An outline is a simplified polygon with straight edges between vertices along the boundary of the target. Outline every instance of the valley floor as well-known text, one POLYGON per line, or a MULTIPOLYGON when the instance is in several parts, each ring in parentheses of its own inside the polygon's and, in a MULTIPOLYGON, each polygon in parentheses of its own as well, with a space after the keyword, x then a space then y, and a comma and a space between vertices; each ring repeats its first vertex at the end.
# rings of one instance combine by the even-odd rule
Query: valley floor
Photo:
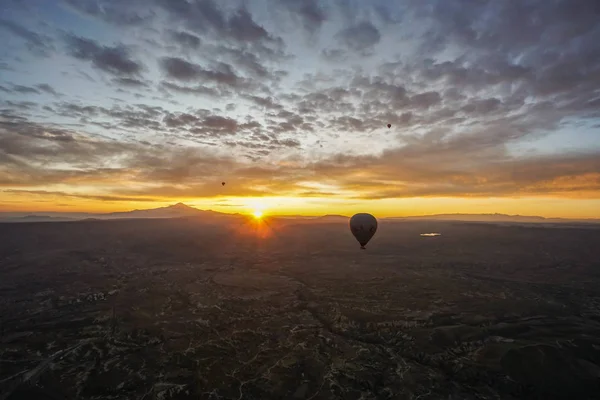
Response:
POLYGON ((205 225, 193 220, 94 221, 18 224, 0 224, 0 391, 9 398, 151 399, 442 399, 592 398, 600 389, 600 247, 600 229, 518 227, 442 222, 390 222, 382 224, 366 251, 361 251, 345 224, 272 226, 258 236, 247 227, 205 225), (440 232, 442 236, 422 237, 423 232, 440 232))

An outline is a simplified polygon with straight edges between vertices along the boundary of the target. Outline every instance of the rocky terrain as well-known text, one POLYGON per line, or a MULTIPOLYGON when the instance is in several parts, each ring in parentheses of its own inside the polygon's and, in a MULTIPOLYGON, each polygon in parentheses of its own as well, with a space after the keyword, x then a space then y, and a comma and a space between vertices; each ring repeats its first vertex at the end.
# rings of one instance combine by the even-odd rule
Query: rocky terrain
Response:
POLYGON ((593 399, 600 390, 600 229, 519 227, 428 221, 383 222, 367 250, 361 250, 344 223, 287 225, 259 223, 208 225, 195 218, 177 219, 0 224, 0 398, 5 399, 400 399, 593 399), (441 236, 420 236, 428 232, 439 232, 441 236))

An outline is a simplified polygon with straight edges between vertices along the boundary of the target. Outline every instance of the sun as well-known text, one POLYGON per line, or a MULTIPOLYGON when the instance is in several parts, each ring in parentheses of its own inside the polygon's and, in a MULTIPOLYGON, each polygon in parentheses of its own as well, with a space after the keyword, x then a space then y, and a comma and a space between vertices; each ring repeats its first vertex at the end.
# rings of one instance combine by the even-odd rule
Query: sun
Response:
POLYGON ((263 211, 259 210, 254 210, 253 214, 254 218, 259 219, 263 216, 263 211))

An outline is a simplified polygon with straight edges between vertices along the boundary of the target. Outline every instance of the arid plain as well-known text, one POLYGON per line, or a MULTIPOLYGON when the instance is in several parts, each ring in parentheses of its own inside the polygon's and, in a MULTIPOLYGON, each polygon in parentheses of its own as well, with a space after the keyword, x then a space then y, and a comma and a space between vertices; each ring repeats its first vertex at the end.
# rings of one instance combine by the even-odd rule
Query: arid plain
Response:
POLYGON ((382 222, 366 250, 360 250, 346 223, 319 223, 273 220, 260 223, 238 218, 221 223, 205 223, 196 218, 0 224, 0 312, 1 318, 0 387, 3 398, 132 399, 518 399, 594 398, 600 389, 600 230, 595 226, 553 226, 422 221, 382 222), (423 237, 419 235, 439 231, 440 236, 423 237))

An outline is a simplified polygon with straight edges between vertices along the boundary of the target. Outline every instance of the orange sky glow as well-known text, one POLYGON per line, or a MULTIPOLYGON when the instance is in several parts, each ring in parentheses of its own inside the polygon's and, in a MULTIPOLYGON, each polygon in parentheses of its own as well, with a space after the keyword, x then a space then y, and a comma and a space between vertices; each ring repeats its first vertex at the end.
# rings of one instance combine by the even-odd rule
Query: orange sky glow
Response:
POLYGON ((220 212, 252 214, 256 211, 261 211, 266 215, 320 215, 331 214, 352 215, 353 213, 367 211, 379 217, 424 215, 452 213, 496 213, 571 218, 600 218, 600 199, 588 199, 549 197, 498 198, 472 197, 442 197, 438 198, 422 197, 395 199, 365 200, 355 200, 339 198, 291 197, 228 197, 204 199, 198 198, 177 198, 160 201, 122 201, 114 202, 89 199, 78 199, 57 195, 34 195, 19 193, 0 193, 1 211, 17 211, 40 212, 47 211, 70 212, 95 212, 99 213, 163 207, 179 202, 201 209, 209 209, 220 212))

